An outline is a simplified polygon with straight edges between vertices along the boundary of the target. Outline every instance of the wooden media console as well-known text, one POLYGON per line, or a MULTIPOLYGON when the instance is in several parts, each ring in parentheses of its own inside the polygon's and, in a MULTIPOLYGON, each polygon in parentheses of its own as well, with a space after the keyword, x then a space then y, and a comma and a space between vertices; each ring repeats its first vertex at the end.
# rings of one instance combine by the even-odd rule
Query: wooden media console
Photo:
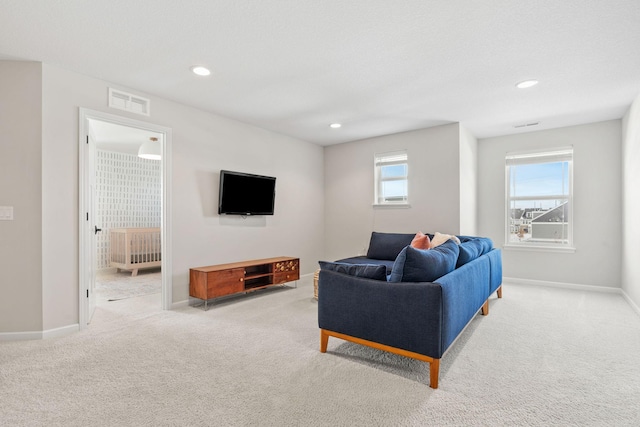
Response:
POLYGON ((207 266, 190 269, 189 295, 204 301, 205 311, 209 299, 266 288, 272 286, 281 285, 288 282, 299 280, 300 276, 299 268, 299 258, 285 257, 270 258, 207 266))

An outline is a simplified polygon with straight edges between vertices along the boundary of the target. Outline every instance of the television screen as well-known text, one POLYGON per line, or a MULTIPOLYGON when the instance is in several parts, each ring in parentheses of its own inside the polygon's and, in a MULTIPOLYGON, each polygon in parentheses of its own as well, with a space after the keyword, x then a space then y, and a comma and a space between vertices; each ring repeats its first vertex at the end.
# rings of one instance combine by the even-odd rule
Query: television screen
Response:
POLYGON ((244 215, 274 215, 275 191, 275 184, 276 178, 245 173, 221 170, 220 175, 219 208, 217 213, 221 214, 244 215))

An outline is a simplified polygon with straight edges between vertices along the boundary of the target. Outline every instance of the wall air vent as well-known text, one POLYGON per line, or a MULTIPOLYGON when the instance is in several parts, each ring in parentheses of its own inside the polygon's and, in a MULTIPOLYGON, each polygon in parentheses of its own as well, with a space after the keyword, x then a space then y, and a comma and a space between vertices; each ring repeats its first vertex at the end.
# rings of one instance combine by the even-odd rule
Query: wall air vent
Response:
POLYGON ((108 103, 109 107, 147 116, 150 116, 150 100, 142 97, 118 90, 109 87, 108 98, 108 103))
POLYGON ((535 126, 539 125, 539 122, 531 122, 533 123, 528 123, 516 125, 515 124, 514 128, 522 128, 526 127, 535 126))

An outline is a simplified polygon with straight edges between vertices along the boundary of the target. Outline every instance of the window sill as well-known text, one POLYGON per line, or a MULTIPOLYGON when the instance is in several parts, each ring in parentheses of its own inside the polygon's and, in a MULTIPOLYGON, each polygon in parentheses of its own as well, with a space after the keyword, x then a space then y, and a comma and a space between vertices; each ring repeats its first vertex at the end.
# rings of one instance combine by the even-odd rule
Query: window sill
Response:
POLYGON ((558 253, 576 253, 576 247, 547 246, 543 245, 527 244, 505 244, 503 247, 504 250, 513 251, 530 251, 535 252, 558 253))
POLYGON ((406 209, 411 208, 411 205, 407 203, 389 204, 375 204, 374 202, 373 206, 375 209, 380 208, 387 209, 385 208, 398 209, 406 209))

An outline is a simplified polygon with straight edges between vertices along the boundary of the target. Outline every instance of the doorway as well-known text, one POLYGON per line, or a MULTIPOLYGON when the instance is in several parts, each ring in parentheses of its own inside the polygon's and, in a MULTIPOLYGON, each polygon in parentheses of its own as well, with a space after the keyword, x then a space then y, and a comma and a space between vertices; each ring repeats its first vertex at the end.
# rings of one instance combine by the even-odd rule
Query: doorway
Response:
POLYGON ((96 111, 80 109, 80 177, 80 237, 79 264, 80 290, 79 317, 80 328, 87 327, 95 311, 97 293, 96 282, 97 271, 109 268, 109 273, 114 272, 113 264, 123 268, 116 276, 122 278, 132 283, 145 283, 148 289, 155 271, 146 270, 161 267, 155 277, 161 276, 161 309, 170 309, 172 302, 171 288, 170 221, 170 176, 171 130, 164 127, 96 111), (136 236, 127 238, 129 242, 126 251, 127 263, 137 263, 121 265, 111 262, 110 240, 114 237, 119 238, 121 234, 108 232, 114 230, 116 225, 118 231, 133 231, 136 236), (147 140, 159 145, 161 156, 161 161, 137 159, 138 150, 147 140), (120 191, 143 193, 128 195, 129 201, 117 199, 120 191), (105 203, 117 203, 122 205, 115 209, 104 209, 105 203), (117 171, 104 171, 113 166, 117 171), (145 189, 145 179, 150 188, 145 189), (128 210, 127 203, 133 206, 128 210))

